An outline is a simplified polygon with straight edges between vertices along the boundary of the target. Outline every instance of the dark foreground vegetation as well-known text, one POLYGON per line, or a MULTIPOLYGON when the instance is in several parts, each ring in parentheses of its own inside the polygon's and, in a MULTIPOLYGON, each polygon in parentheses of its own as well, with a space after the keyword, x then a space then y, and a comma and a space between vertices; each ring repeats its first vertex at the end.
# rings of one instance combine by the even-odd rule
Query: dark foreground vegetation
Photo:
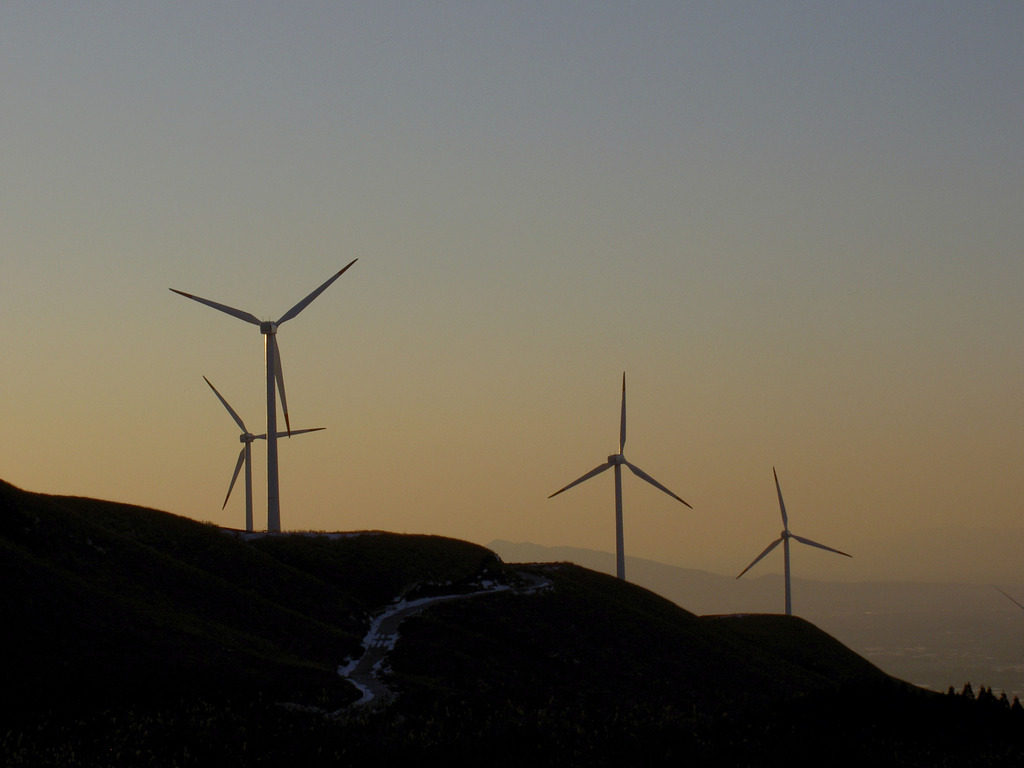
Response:
POLYGON ((513 765, 656 765, 749 766, 831 764, 976 766, 1024 764, 1024 712, 991 695, 933 694, 892 679, 805 621, 781 616, 698 617, 647 591, 572 565, 506 566, 484 547, 438 537, 368 534, 344 537, 289 535, 246 537, 162 512, 93 500, 28 494, 0 481, 0 680, 0 764, 7 766, 154 766, 513 765), (372 615, 399 595, 451 594, 485 578, 512 583, 524 569, 546 577, 552 587, 535 594, 504 592, 439 604, 407 620, 389 662, 388 682, 398 696, 386 706, 351 707, 359 692, 335 672, 349 657, 357 657, 372 615))

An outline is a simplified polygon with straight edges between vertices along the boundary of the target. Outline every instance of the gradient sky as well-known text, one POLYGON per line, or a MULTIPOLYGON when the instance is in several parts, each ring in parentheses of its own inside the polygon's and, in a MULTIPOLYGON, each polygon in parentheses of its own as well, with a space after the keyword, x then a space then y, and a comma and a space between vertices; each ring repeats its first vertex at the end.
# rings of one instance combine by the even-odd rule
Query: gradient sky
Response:
MULTIPOLYGON (((613 488, 610 472, 549 501, 546 497, 617 450, 620 377, 627 371, 630 459, 694 505, 692 512, 628 474, 624 479, 627 554, 737 574, 781 528, 771 470, 777 466, 794 532, 853 553, 853 561, 816 551, 796 555, 802 576, 871 579, 869 543, 938 527, 995 529, 1024 539, 1024 301, 1024 90, 1021 86, 1024 7, 1020 2, 650 2, 375 2, 13 3, 0 8, 0 237, 4 318, 0 477, 28 490, 122 500, 238 528, 244 523, 241 487, 220 510, 238 448, 236 427, 201 379, 206 374, 256 433, 266 430, 262 340, 256 328, 170 293, 172 287, 275 319, 350 260, 360 261, 279 334, 293 427, 328 427, 281 444, 282 523, 286 529, 378 529, 613 550, 613 488)), ((265 447, 256 444, 256 520, 265 526, 265 447)), ((906 559, 908 577, 942 558, 921 546, 906 559)))

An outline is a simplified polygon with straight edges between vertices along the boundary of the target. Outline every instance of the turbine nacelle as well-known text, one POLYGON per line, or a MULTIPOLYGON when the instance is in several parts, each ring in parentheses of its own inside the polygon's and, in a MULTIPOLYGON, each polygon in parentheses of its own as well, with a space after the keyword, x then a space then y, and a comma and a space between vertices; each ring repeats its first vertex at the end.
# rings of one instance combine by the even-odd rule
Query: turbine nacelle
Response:
POLYGON ((621 465, 627 463, 625 458, 623 454, 619 453, 619 454, 610 455, 607 460, 609 465, 621 465))
POLYGON ((276 334, 277 330, 277 324, 271 321, 264 321, 260 323, 260 330, 261 334, 266 335, 272 335, 276 334))

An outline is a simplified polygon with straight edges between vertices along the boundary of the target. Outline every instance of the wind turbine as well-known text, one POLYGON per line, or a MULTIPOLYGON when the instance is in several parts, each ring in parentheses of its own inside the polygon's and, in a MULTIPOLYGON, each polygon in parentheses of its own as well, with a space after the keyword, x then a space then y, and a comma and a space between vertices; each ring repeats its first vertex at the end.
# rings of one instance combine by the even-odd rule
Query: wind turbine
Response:
MULTIPOLYGON (((245 523, 247 532, 253 532, 252 482, 251 459, 251 445, 254 440, 266 439, 267 434, 254 435, 248 431, 244 423, 235 411, 209 380, 204 375, 204 379, 242 431, 239 438, 243 445, 238 457, 233 474, 222 509, 225 507, 244 462, 245 470, 246 512, 245 523)), ((326 428, 312 428, 290 432, 294 435, 322 430, 326 428)), ((287 433, 280 433, 276 436, 281 437, 287 433)))
POLYGON ((776 471, 773 466, 773 473, 775 480, 782 518, 784 526, 779 538, 774 541, 751 562, 736 578, 738 579, 782 542, 784 549, 785 615, 792 615, 791 600, 790 538, 805 544, 848 557, 853 557, 846 553, 791 533, 788 528, 788 519, 776 471))
POLYGON ((186 293, 172 288, 171 291, 206 305, 259 327, 265 339, 267 407, 267 424, 268 464, 267 481, 268 503, 268 531, 280 531, 279 483, 278 471, 276 395, 275 386, 279 389, 288 436, 291 435, 280 357, 276 336, 279 326, 297 315, 356 262, 357 258, 340 270, 283 315, 276 322, 262 321, 250 313, 186 293))
POLYGON ((551 498, 601 473, 614 466, 615 486, 617 578, 625 580, 624 555, 621 468, 624 464, 637 476, 646 481, 691 509, 691 505, 642 470, 628 461, 623 454, 626 437, 626 399, 625 374, 623 372, 619 453, 608 456, 607 461, 549 496, 551 498))

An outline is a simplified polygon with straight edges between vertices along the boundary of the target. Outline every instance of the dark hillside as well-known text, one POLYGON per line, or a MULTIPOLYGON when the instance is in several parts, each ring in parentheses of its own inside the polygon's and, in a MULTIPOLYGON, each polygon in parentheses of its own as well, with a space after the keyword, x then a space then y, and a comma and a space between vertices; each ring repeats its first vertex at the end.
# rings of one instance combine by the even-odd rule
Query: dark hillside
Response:
POLYGON ((447 603, 407 622, 391 662, 397 685, 412 697, 420 693, 434 698, 443 690, 464 697, 520 692, 533 702, 585 698, 607 705, 628 705, 654 701, 681 707, 713 708, 743 701, 753 704, 853 686, 868 687, 892 683, 887 675, 805 621, 789 617, 748 617, 741 622, 711 621, 699 618, 655 594, 603 574, 568 564, 534 567, 554 583, 554 588, 538 596, 498 595, 486 600, 447 603))
POLYGON ((327 586, 349 606, 358 606, 365 611, 384 605, 415 587, 422 593, 426 584, 443 586, 442 592, 457 591, 457 584, 468 580, 488 568, 500 566, 500 560, 491 551, 467 542, 438 537, 372 532, 359 535, 255 535, 248 537, 253 548, 302 573, 314 577, 327 586))
POLYGON ((0 612, 0 642, 4 651, 0 664, 6 690, 5 703, 20 711, 33 706, 74 706, 77 699, 172 698, 181 694, 230 689, 277 690, 300 699, 303 691, 335 690, 343 700, 357 694, 333 672, 342 658, 361 654, 360 640, 369 622, 368 612, 420 581, 420 576, 448 582, 462 580, 496 558, 482 547, 437 537, 403 537, 387 534, 352 535, 335 539, 300 535, 251 538, 156 510, 75 497, 57 497, 25 492, 0 482, 0 612))
POLYGON ((1024 765, 1024 713, 996 701, 931 695, 890 678, 814 626, 800 619, 766 615, 699 617, 645 589, 569 564, 506 565, 483 547, 440 537, 387 534, 241 534, 155 510, 80 498, 28 494, 0 481, 0 678, 3 688, 0 764, 32 766, 327 766, 352 764, 547 765, 816 765, 839 756, 860 765, 1024 765), (361 693, 336 671, 349 658, 359 658, 371 621, 402 598, 402 612, 365 661, 368 668, 380 656, 391 692, 366 707, 351 706, 361 693), (425 598, 463 596, 430 604, 425 598))
MULTIPOLYGON (((736 639, 752 650, 750 658, 763 669, 775 667, 781 663, 799 669, 801 677, 808 680, 819 679, 817 687, 838 689, 869 686, 883 683, 890 677, 833 638, 802 618, 777 614, 744 614, 746 615, 704 616, 699 620, 721 636, 736 639)), ((776 680, 773 685, 778 686, 784 682, 776 680)))

